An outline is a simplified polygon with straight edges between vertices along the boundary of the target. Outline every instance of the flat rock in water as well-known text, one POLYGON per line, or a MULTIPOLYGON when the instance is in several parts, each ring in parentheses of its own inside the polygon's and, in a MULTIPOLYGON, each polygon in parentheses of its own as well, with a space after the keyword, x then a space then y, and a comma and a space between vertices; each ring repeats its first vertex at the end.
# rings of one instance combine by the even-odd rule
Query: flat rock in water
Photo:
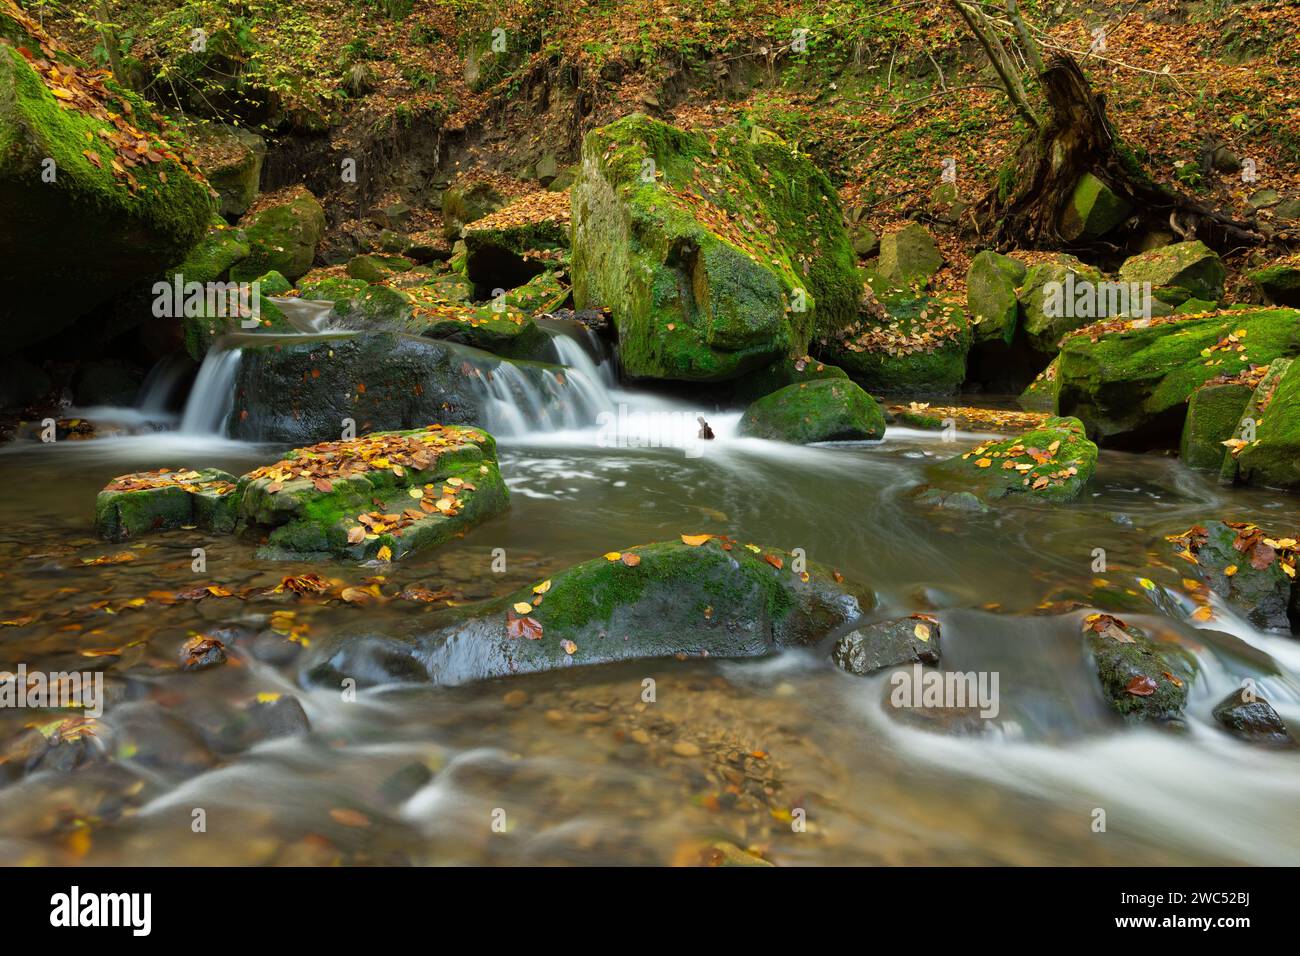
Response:
POLYGON ((1244 690, 1232 692, 1213 709, 1213 716, 1227 731, 1244 740, 1275 747, 1294 748, 1297 744, 1282 719, 1267 701, 1244 690))
POLYGON ((860 626, 842 637, 836 642, 831 655, 835 664, 847 672, 863 676, 894 666, 916 663, 938 665, 940 658, 940 626, 933 618, 917 615, 911 617, 860 626))

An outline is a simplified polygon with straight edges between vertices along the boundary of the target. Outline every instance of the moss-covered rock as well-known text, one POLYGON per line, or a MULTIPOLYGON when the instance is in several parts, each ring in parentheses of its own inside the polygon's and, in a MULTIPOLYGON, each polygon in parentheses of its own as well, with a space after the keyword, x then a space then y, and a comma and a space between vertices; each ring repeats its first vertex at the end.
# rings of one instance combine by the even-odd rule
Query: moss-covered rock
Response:
POLYGON ((227 280, 231 268, 250 254, 250 248, 242 231, 219 224, 211 226, 197 244, 193 246, 178 264, 166 270, 165 279, 170 282, 176 274, 181 275, 184 282, 196 281, 202 283, 227 280))
POLYGON ((259 193, 261 172, 266 152, 266 144, 263 138, 247 129, 223 124, 195 125, 187 131, 195 143, 200 167, 211 186, 219 194, 218 209, 220 215, 234 219, 244 215, 259 193))
POLYGON ((1198 240, 1176 243, 1142 253, 1125 261, 1118 272, 1123 282, 1150 283, 1157 293, 1162 289, 1176 290, 1175 301, 1165 298, 1172 306, 1192 296, 1213 301, 1222 299, 1227 271, 1217 254, 1198 240))
POLYGON ((450 240, 459 238, 463 227, 484 217, 505 205, 506 200, 496 186, 488 182, 471 180, 451 185, 443 194, 442 211, 445 237, 450 240))
POLYGON ((412 260, 400 256, 390 255, 361 255, 352 258, 346 266, 347 276, 370 283, 380 283, 400 273, 408 272, 417 264, 412 260))
POLYGON ((1098 614, 1089 617, 1085 624, 1085 644, 1100 682, 1102 694, 1115 711, 1131 722, 1148 720, 1160 722, 1181 720, 1187 702, 1189 687, 1198 672, 1195 658, 1181 646, 1154 641, 1142 630, 1108 615, 1098 614))
POLYGON ((1024 409, 1034 411, 1056 411, 1058 398, 1058 358, 1054 358, 1033 380, 1018 397, 1017 402, 1024 409))
POLYGON ((215 308, 209 307, 205 298, 203 306, 193 307, 193 299, 187 296, 183 314, 180 318, 185 349, 195 361, 202 361, 213 342, 225 335, 233 333, 282 334, 296 331, 280 308, 265 295, 260 294, 253 298, 250 285, 247 296, 241 291, 233 292, 238 304, 232 307, 229 294, 223 299, 219 296, 214 299, 214 303, 226 303, 215 308), (256 315, 251 304, 256 301, 256 315))
POLYGON ((0 353, 13 352, 50 337, 96 307, 157 276, 168 264, 180 261, 204 234, 214 205, 198 171, 184 164, 165 139, 166 132, 150 119, 151 110, 143 100, 70 61, 59 64, 60 77, 51 77, 52 62, 61 55, 34 23, 3 8, 0 20, 17 40, 0 46, 0 237, 0 353), (58 307, 50 307, 51 290, 57 290, 58 307))
POLYGON ((853 382, 830 378, 790 385, 759 399, 749 406, 739 422, 738 435, 799 444, 825 441, 848 440, 875 440, 883 437, 885 430, 883 414, 874 399, 853 382))
POLYGON ((1235 382, 1204 384, 1189 397, 1180 445, 1180 457, 1184 464, 1196 470, 1217 472, 1221 469, 1226 451, 1223 442, 1231 438, 1252 393, 1251 386, 1235 382))
POLYGON ((1276 710, 1264 699, 1249 689, 1242 689, 1231 693, 1214 707, 1212 714, 1216 721, 1230 733, 1248 742, 1287 749, 1297 747, 1297 742, 1276 710))
POLYGON ((416 308, 408 324, 411 331, 429 338, 459 343, 510 358, 537 360, 550 353, 548 349, 549 337, 528 314, 506 304, 478 307, 453 303, 420 303, 416 308))
POLYGON ((249 473, 239 480, 241 518, 249 524, 270 531, 262 556, 277 558, 328 555, 342 558, 396 560, 416 550, 436 546, 503 510, 508 504, 508 492, 498 470, 493 439, 482 430, 437 424, 416 430, 373 433, 354 440, 328 442, 293 450, 280 461, 249 473))
POLYGON ((1026 267, 1017 260, 986 249, 972 259, 967 275, 967 310, 971 320, 975 344, 998 342, 1010 346, 1016 333, 1019 307, 1016 291, 1025 280, 1026 267))
POLYGON ((562 305, 569 295, 569 288, 562 283, 554 271, 548 270, 534 277, 524 284, 508 291, 503 298, 506 304, 529 315, 552 311, 562 305))
POLYGON ((817 354, 829 362, 841 367, 859 384, 875 394, 949 394, 957 390, 966 377, 966 361, 971 345, 971 329, 964 310, 953 301, 925 296, 892 295, 882 301, 887 318, 864 315, 861 321, 818 345, 817 354))
POLYGON ((1095 309, 1077 309, 1074 291, 1089 286, 1095 290, 1105 281, 1105 276, 1098 270, 1069 255, 1058 254, 1028 268, 1018 292, 1023 325, 1029 344, 1034 351, 1044 356, 1056 354, 1063 334, 1104 317, 1095 309))
POLYGON ((1181 435, 1187 400, 1194 390, 1215 376, 1235 376, 1252 365, 1266 364, 1279 357, 1300 354, 1300 313, 1289 310, 1258 310, 1201 318, 1100 325, 1092 332, 1086 328, 1066 338, 1060 353, 1058 411, 1081 418, 1098 443, 1135 447, 1174 443, 1181 435))
POLYGON ((333 681, 343 674, 364 683, 423 678, 446 685, 561 668, 647 658, 763 656, 781 648, 811 646, 871 608, 875 601, 869 590, 843 582, 843 576, 810 562, 803 572, 793 555, 721 537, 700 536, 698 546, 676 541, 639 545, 579 564, 504 598, 438 612, 385 639, 361 632, 321 644, 311 674, 319 680, 333 681))
POLYGON ((943 265, 943 257, 933 239, 925 228, 917 223, 912 223, 881 238, 879 255, 876 271, 895 288, 924 287, 943 265))
POLYGON ((238 281, 249 281, 274 269, 294 282, 308 272, 315 256, 315 252, 326 226, 325 214, 321 205, 309 191, 300 187, 281 191, 273 199, 263 198, 267 204, 245 216, 240 223, 250 247, 250 255, 231 269, 231 276, 238 281))
POLYGON ((1103 181, 1090 173, 1085 173, 1076 185, 1070 200, 1061 216, 1060 233, 1067 241, 1088 240, 1101 237, 1123 222, 1131 210, 1130 203, 1115 194, 1103 181))
POLYGON ((572 191, 574 238, 572 273, 576 308, 609 306, 618 333, 622 366, 631 377, 685 380, 727 380, 781 358, 805 353, 810 339, 847 325, 856 313, 859 291, 853 252, 845 230, 836 192, 826 176, 805 158, 772 136, 731 126, 714 132, 687 132, 635 113, 588 134, 584 140, 582 176, 572 191))
POLYGON ((96 529, 100 536, 110 540, 119 541, 155 531, 192 527, 215 532, 230 532, 235 529, 240 495, 233 475, 214 469, 173 471, 166 470, 128 474, 114 479, 98 494, 95 510, 96 529))
POLYGON ((1249 273, 1248 277, 1269 302, 1289 306, 1300 307, 1300 266, 1292 262, 1275 264, 1249 273))
POLYGON ((1300 362, 1291 361, 1279 377, 1271 394, 1259 396, 1254 440, 1248 442, 1237 452, 1235 460, 1237 479, 1250 485, 1289 490, 1300 489, 1300 362))
POLYGON ((567 263, 570 243, 570 200, 567 194, 542 191, 520 196, 498 210, 465 226, 462 233, 466 251, 465 273, 467 278, 488 295, 495 289, 511 289, 546 271, 567 263))
POLYGON ((846 380, 848 376, 844 369, 818 361, 806 355, 796 359, 786 358, 779 359, 762 369, 747 374, 736 380, 732 395, 737 402, 751 402, 791 385, 826 379, 846 380))
POLYGON ((969 491, 987 502, 1018 494, 1055 502, 1067 502, 1076 499, 1095 472, 1098 447, 1086 438, 1082 423, 1075 418, 1048 418, 1041 426, 1010 439, 983 443, 971 450, 928 467, 926 476, 934 486, 945 491, 969 491))
POLYGON ((917 663, 921 664, 938 665, 940 661, 940 626, 932 617, 914 616, 906 618, 882 621, 859 627, 841 637, 832 648, 831 658, 838 667, 854 675, 865 676, 890 667, 917 663))
POLYGON ((1258 440, 1258 426, 1272 402, 1273 397, 1282 378, 1289 369, 1294 360, 1289 358, 1279 358, 1266 365, 1260 373, 1260 366, 1254 366, 1235 378, 1247 384, 1254 383, 1254 387, 1236 422, 1223 443, 1225 450, 1221 459, 1220 482, 1226 485, 1234 484, 1240 477, 1237 461, 1240 454, 1250 445, 1258 440))
POLYGON ((1196 567, 1198 576, 1219 596, 1242 612, 1254 627, 1285 632, 1291 629, 1291 621, 1299 609, 1293 607, 1295 591, 1294 578, 1286 570, 1296 571, 1295 539, 1281 536, 1272 537, 1253 523, 1210 521, 1168 538, 1176 554, 1196 567))

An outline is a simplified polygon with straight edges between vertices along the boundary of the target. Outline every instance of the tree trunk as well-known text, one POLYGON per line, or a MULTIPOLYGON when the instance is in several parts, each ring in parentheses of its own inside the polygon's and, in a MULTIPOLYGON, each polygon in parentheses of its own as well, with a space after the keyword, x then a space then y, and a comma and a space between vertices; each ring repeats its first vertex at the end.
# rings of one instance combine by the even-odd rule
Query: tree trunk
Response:
POLYGON ((1049 109, 1038 130, 1027 135, 1014 158, 976 208, 976 220, 982 233, 998 248, 1060 248, 1069 244, 1057 231, 1063 213, 1082 174, 1091 172, 1134 207, 1136 214, 1156 225, 1173 228, 1185 238, 1198 238, 1220 251, 1267 241, 1257 222, 1238 222, 1151 180, 1123 147, 1107 117, 1104 97, 1094 93, 1078 64, 1069 54, 1053 56, 1039 77, 1049 109))

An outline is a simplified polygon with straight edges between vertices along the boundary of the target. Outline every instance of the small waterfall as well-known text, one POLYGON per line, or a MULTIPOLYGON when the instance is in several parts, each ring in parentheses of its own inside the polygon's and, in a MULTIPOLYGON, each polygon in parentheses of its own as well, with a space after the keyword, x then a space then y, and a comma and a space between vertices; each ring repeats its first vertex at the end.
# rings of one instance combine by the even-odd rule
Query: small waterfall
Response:
POLYGON ((296 297, 270 297, 270 301, 281 310, 289 324, 296 330, 305 334, 323 333, 333 331, 340 327, 339 321, 332 315, 333 303, 329 301, 304 299, 296 297))
POLYGON ((184 434, 225 436, 227 421, 234 407, 234 388, 242 354, 240 349, 219 349, 214 345, 207 353, 186 403, 179 430, 184 434))
POLYGON ((147 374, 136 396, 135 405, 144 416, 150 418, 169 418, 180 396, 182 384, 191 371, 192 364, 187 354, 182 351, 166 356, 158 361, 147 374))
POLYGON ((610 392, 612 381, 612 363, 607 361, 597 364, 584 346, 570 334, 552 327, 542 326, 551 336, 562 370, 521 366, 504 361, 489 370, 480 371, 490 401, 488 429, 503 435, 523 435, 527 433, 578 429, 596 424, 600 412, 613 411, 615 404, 610 392))

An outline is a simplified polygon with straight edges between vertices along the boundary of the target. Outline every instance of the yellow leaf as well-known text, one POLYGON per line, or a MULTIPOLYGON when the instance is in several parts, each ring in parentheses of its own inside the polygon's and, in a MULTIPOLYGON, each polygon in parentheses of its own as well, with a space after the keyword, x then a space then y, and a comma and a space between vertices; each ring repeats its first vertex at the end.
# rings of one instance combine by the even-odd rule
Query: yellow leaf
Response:
POLYGON ((990 458, 985 457, 977 460, 976 463, 977 467, 982 468, 986 468, 990 467, 992 463, 990 458))
POLYGON ((378 560, 386 562, 391 561, 392 555, 391 548, 385 544, 378 550, 377 555, 378 560))
POLYGON ((533 587, 533 592, 536 594, 545 594, 550 590, 552 581, 548 579, 533 587))
POLYGON ((408 494, 411 498, 416 499, 422 498, 424 494, 423 489, 416 487, 412 487, 408 489, 408 494))
MULTIPOLYGON (((697 535, 691 535, 683 534, 680 536, 682 542, 690 546, 695 547, 702 545, 712 538, 713 536, 709 534, 697 535)), ((756 548, 752 550, 758 551, 759 549, 756 548)))
POLYGON ((914 628, 914 634, 919 640, 928 642, 930 638, 930 628, 923 622, 918 622, 914 628))
POLYGON ((523 615, 530 613, 533 608, 531 604, 527 602, 518 602, 513 605, 514 612, 523 615))
POLYGON ((1224 568, 1224 575, 1230 577, 1236 574, 1238 569, 1236 565, 1230 565, 1224 568))

